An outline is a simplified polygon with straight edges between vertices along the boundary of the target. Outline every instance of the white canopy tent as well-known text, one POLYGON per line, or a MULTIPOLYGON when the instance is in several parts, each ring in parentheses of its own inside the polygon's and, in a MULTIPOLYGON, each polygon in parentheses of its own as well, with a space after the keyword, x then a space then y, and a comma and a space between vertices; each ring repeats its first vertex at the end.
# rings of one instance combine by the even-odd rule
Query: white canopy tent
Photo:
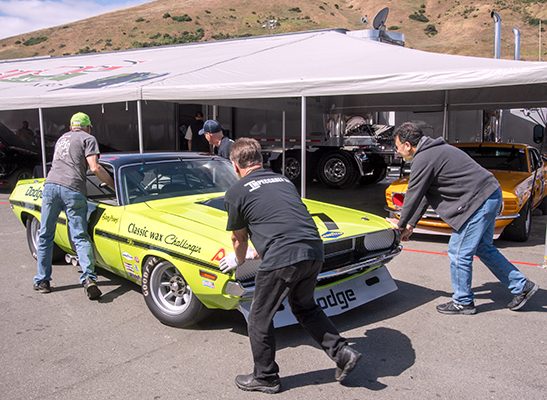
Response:
MULTIPOLYGON (((360 38, 352 32, 341 30, 308 32, 106 53, 96 53, 66 57, 13 60, 0 63, 0 110, 39 109, 55 107, 134 101, 151 100, 273 108, 279 98, 298 98, 294 105, 302 109, 302 138, 305 143, 306 97, 320 97, 326 109, 365 107, 369 110, 412 110, 445 111, 449 109, 485 109, 547 106, 547 65, 543 63, 460 56, 430 53, 360 38)), ((305 164, 301 170, 305 181, 305 164)), ((302 148, 304 162, 306 149, 302 148)))

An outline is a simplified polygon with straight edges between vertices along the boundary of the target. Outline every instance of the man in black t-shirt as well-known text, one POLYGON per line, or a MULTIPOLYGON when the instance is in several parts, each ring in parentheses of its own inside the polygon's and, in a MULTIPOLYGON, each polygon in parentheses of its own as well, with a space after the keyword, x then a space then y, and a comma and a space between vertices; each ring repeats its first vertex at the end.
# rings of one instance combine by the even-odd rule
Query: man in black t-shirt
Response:
POLYGON ((323 244, 314 221, 302 201, 295 187, 286 177, 263 169, 260 145, 255 139, 239 138, 231 147, 230 158, 240 179, 225 194, 225 207, 228 213, 227 230, 231 231, 234 250, 220 261, 220 270, 226 273, 236 268, 249 258, 254 258, 254 251, 247 245, 250 238, 262 261, 255 279, 255 290, 248 320, 248 332, 254 360, 253 374, 236 376, 236 384, 241 390, 275 393, 280 390, 279 368, 275 360, 275 332, 273 324, 273 317, 287 295, 292 312, 298 321, 336 364, 335 379, 341 382, 354 368, 362 355, 350 347, 314 299, 315 285, 324 260, 323 244))
POLYGON ((195 119, 190 125, 187 130, 185 138, 188 140, 188 147, 190 151, 197 152, 211 152, 211 149, 210 145, 203 135, 198 134, 202 130, 204 125, 203 117, 203 113, 198 111, 196 114, 195 119))

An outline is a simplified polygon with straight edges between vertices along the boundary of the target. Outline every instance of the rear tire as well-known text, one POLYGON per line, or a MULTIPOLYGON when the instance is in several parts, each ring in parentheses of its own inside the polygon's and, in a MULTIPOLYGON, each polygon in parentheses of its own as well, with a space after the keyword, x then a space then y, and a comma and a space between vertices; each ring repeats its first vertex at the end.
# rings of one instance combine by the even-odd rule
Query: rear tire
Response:
POLYGON ((357 168, 353 159, 348 153, 340 151, 335 151, 324 155, 319 162, 318 173, 320 181, 328 187, 340 189, 348 189, 356 183, 358 176, 357 168))
POLYGON ((519 217, 514 220, 507 226, 503 232, 503 236, 506 240, 519 242, 523 242, 527 241, 530 235, 531 227, 531 211, 530 200, 528 200, 522 208, 519 217))
POLYGON ((19 180, 28 179, 34 178, 33 177, 33 171, 27 168, 19 168, 11 174, 9 178, 8 183, 9 190, 13 190, 19 180))
MULTIPOLYGON (((38 238, 40 231, 40 221, 36 218, 31 216, 27 219, 26 223, 27 243, 32 256, 37 260, 37 248, 38 238)), ((52 263, 56 263, 60 262, 64 259, 65 253, 58 245, 54 243, 53 246, 52 259, 52 263)))
POLYGON ((180 272, 173 264, 166 260, 156 257, 152 257, 147 260, 143 268, 142 285, 142 291, 146 304, 154 316, 161 322, 166 325, 176 327, 184 327, 192 325, 198 322, 207 316, 209 311, 195 295, 180 272))

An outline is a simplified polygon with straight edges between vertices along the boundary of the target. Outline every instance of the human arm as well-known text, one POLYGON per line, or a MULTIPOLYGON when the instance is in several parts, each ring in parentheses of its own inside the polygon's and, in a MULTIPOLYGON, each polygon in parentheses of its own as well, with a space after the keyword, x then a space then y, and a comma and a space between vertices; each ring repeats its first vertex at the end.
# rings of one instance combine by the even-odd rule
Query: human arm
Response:
POLYGON ((102 181, 107 184, 113 189, 115 189, 115 185, 113 179, 107 171, 99 164, 98 159, 98 154, 93 154, 95 155, 90 155, 86 157, 87 162, 91 171, 102 181))
POLYGON ((403 228, 399 227, 399 220, 396 218, 386 218, 386 220, 392 224, 393 228, 399 230, 400 234, 400 240, 403 241, 409 241, 409 239, 413 232, 414 226, 408 224, 403 228))

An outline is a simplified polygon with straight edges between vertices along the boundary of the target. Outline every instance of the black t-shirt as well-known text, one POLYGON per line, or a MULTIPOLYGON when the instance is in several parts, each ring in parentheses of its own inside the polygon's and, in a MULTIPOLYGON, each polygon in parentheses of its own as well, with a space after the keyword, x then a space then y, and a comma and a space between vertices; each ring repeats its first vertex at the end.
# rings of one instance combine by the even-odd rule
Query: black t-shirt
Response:
POLYGON ((199 135, 199 131, 203 128, 204 124, 204 120, 196 120, 190 125, 192 136, 191 151, 196 152, 210 152, 210 147, 209 143, 205 137, 205 135, 199 135))
POLYGON ((294 185, 284 176, 262 169, 258 169, 251 172, 229 188, 225 196, 225 207, 228 213, 227 230, 232 231, 247 228, 249 232, 252 244, 262 260, 260 269, 268 271, 288 266, 304 260, 324 260, 324 253, 323 244, 314 221, 302 201, 294 185))

